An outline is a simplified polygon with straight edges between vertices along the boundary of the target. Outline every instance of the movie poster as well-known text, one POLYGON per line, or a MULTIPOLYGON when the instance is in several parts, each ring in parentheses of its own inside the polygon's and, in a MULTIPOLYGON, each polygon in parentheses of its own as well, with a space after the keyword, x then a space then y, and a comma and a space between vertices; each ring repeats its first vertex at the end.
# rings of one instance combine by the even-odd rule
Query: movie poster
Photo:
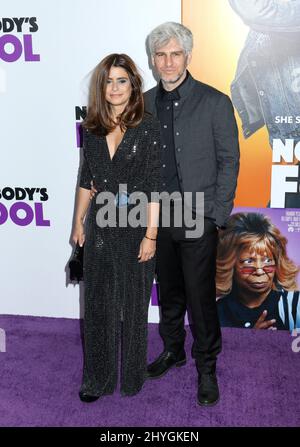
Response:
POLYGON ((300 208, 299 178, 300 138, 300 0, 183 0, 182 17, 184 24, 192 30, 194 37, 193 59, 189 68, 195 78, 220 90, 230 96, 234 106, 240 134, 241 163, 234 209, 227 228, 221 235, 217 263, 217 303, 222 326, 292 331, 300 328, 299 276, 300 208))

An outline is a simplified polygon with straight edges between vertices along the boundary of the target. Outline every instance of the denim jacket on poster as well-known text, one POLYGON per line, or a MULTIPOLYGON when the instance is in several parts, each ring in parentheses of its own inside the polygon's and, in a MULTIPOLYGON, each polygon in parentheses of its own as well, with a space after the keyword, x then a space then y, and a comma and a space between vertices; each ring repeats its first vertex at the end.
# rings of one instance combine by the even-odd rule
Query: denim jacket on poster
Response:
POLYGON ((300 116, 300 0, 229 0, 230 4, 234 10, 250 28, 244 47, 240 55, 234 80, 231 85, 232 101, 241 119, 244 137, 247 138, 266 124, 269 134, 271 146, 273 138, 279 138, 283 139, 292 138, 300 141, 300 124, 296 122, 295 116, 300 116), (275 123, 275 116, 293 116, 292 123, 275 123))

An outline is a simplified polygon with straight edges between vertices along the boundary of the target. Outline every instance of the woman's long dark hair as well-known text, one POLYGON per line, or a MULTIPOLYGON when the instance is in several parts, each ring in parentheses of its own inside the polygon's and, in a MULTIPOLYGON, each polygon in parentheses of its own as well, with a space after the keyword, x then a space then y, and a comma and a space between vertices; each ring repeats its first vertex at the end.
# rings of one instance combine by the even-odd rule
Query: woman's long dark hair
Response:
POLYGON ((126 128, 135 127, 142 121, 144 113, 144 103, 142 89, 142 79, 133 60, 127 54, 118 54, 114 53, 105 57, 95 68, 91 79, 89 95, 89 102, 86 117, 82 124, 85 128, 98 135, 105 135, 109 133, 119 124, 123 132, 126 128), (131 83, 132 91, 129 101, 116 123, 112 118, 111 107, 105 97, 108 77, 111 67, 119 67, 124 69, 127 73, 131 83))

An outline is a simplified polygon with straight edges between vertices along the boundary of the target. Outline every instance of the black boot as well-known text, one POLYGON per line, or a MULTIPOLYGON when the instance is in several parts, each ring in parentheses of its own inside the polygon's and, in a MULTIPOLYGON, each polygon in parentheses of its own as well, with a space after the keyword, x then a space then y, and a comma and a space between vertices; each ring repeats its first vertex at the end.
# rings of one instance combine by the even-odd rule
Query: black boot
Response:
POLYGON ((166 374, 169 369, 175 366, 178 367, 182 366, 186 364, 186 355, 184 350, 179 353, 181 354, 176 354, 172 352, 167 351, 163 351, 161 355, 152 363, 148 365, 147 372, 147 378, 152 379, 159 378, 166 374))
POLYGON ((198 394, 197 396, 198 400, 198 404, 202 406, 212 406, 218 403, 219 399, 219 390, 218 385, 217 378, 215 373, 204 373, 199 375, 198 384, 198 394))
POLYGON ((85 392, 80 391, 79 394, 80 400, 84 402, 89 403, 96 401, 101 396, 96 396, 90 395, 85 392))

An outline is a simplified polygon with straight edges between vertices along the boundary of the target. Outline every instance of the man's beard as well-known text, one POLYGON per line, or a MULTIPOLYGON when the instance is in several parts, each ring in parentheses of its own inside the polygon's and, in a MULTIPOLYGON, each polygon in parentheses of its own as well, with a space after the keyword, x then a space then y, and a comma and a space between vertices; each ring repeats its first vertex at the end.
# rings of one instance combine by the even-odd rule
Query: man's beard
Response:
POLYGON ((170 80, 166 80, 163 78, 161 78, 162 82, 165 84, 172 84, 170 85, 177 83, 181 78, 185 72, 186 70, 186 68, 184 68, 183 72, 178 75, 175 79, 170 80))

